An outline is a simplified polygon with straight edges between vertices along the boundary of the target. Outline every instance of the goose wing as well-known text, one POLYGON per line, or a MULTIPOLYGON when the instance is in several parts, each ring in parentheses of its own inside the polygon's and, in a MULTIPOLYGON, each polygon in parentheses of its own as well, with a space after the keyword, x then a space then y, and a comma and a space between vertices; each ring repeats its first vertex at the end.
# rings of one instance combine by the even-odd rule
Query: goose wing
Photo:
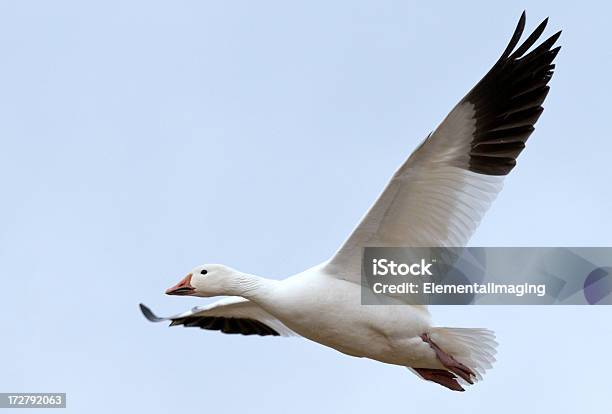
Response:
POLYGON ((168 317, 157 317, 145 304, 140 304, 140 308, 143 314, 149 321, 154 322, 170 321, 170 326, 181 325, 188 327, 198 327, 202 329, 215 330, 228 334, 256 335, 265 336, 291 336, 296 335, 281 322, 254 303, 240 297, 229 297, 205 306, 199 306, 180 314, 168 317))
POLYGON ((430 247, 465 246, 502 186, 503 179, 514 167, 517 159, 543 110, 542 104, 547 96, 554 67, 553 61, 561 47, 553 47, 561 32, 555 34, 528 52, 540 37, 548 21, 544 20, 522 44, 517 47, 525 26, 525 13, 523 13, 510 42, 499 59, 485 76, 452 110, 443 121, 412 154, 394 175, 381 195, 337 253, 325 265, 326 271, 341 278, 359 283, 362 248, 368 246, 415 246, 430 247))

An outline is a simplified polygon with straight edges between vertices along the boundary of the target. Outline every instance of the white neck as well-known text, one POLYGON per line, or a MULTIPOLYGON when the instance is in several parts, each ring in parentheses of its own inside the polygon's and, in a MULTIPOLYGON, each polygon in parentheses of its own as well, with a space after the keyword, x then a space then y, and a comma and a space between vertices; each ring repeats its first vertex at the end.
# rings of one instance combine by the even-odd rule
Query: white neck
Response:
POLYGON ((240 273, 235 277, 233 278, 229 284, 227 294, 233 296, 240 296, 253 301, 256 302, 260 299, 265 298, 274 289, 278 282, 279 281, 268 279, 253 275, 240 273))

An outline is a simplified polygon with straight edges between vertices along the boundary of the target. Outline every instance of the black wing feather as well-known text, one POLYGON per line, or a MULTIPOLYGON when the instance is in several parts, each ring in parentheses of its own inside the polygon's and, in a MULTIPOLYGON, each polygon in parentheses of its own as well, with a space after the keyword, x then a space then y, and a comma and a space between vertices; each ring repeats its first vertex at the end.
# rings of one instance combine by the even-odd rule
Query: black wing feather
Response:
POLYGON ((140 308, 143 314, 149 321, 153 322, 170 321, 170 326, 182 325, 186 327, 197 327, 208 330, 216 330, 228 334, 256 335, 265 336, 281 336, 277 331, 260 321, 248 318, 237 318, 213 316, 188 316, 180 318, 161 318, 155 315, 147 306, 140 304, 140 308))
POLYGON ((506 175, 514 168, 517 158, 534 129, 534 125, 544 110, 542 105, 549 91, 548 83, 552 76, 554 68, 553 62, 561 47, 551 48, 559 38, 561 32, 556 33, 529 52, 525 54, 537 41, 545 29, 548 19, 544 20, 534 31, 515 51, 525 27, 525 12, 523 12, 510 42, 500 58, 493 67, 462 101, 474 104, 476 125, 471 144, 469 170, 479 173, 490 175, 506 175))

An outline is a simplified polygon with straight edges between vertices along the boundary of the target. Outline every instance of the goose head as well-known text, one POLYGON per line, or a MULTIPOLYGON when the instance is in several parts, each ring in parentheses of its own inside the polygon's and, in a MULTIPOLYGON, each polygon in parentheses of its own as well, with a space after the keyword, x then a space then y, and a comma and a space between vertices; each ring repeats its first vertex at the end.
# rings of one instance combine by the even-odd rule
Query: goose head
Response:
POLYGON ((166 290, 165 293, 169 295, 192 296, 207 297, 225 295, 230 291, 232 286, 236 280, 241 274, 237 271, 224 265, 216 264, 209 264, 199 266, 190 271, 180 282, 166 290))

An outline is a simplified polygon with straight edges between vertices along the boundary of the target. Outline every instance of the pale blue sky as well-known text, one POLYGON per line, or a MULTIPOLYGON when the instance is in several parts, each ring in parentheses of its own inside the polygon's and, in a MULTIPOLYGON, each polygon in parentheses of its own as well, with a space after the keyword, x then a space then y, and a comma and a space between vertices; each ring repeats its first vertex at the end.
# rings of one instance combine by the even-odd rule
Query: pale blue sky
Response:
POLYGON ((437 324, 488 327, 497 331, 500 344, 497 366, 481 384, 460 395, 418 380, 406 369, 348 357, 305 340, 232 336, 147 323, 136 308, 141 300, 163 315, 182 311, 203 300, 163 296, 163 291, 199 263, 218 262, 261 275, 280 279, 326 259, 337 248, 401 162, 486 71, 504 49, 522 10, 526 8, 529 29, 550 15, 549 35, 562 27, 561 50, 544 113, 505 188, 470 244, 483 246, 612 245, 611 136, 609 126, 612 62, 608 24, 612 10, 608 2, 422 2, 396 1, 298 2, 110 1, 0 1, 0 173, 3 197, 0 206, 0 323, 2 327, 0 391, 68 392, 69 412, 237 412, 260 413, 483 412, 602 412, 610 408, 609 386, 612 307, 452 307, 432 309, 437 324))

